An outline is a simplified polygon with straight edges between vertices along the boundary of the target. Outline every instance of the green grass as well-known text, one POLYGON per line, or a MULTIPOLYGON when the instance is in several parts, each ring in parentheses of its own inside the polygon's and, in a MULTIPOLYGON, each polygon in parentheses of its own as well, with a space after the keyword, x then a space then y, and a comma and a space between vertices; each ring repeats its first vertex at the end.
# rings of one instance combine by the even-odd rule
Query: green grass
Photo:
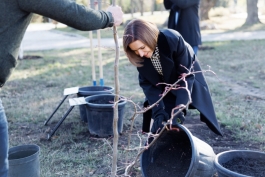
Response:
POLYGON ((212 68, 217 75, 221 77, 225 76, 232 80, 236 80, 243 83, 251 85, 253 87, 260 88, 265 86, 265 83, 260 83, 261 80, 264 79, 264 75, 263 52, 264 40, 258 40, 254 41, 234 41, 220 42, 204 43, 203 46, 209 46, 214 47, 214 50, 209 50, 204 52, 200 52, 199 57, 205 66, 206 65, 214 66, 217 68, 212 68), (226 71, 233 71, 234 73, 233 75, 226 71), (204 56, 200 56, 201 53, 204 56))
POLYGON ((237 132, 237 137, 246 140, 264 142, 264 134, 262 130, 265 124, 264 117, 265 113, 264 98, 264 94, 265 86, 264 79, 265 65, 263 61, 264 50, 262 49, 265 44, 265 40, 254 40, 252 41, 238 41, 218 42, 204 43, 204 45, 214 47, 214 50, 200 51, 198 56, 204 68, 210 65, 212 70, 216 73, 216 75, 206 74, 211 90, 216 109, 216 113, 219 120, 230 129, 237 132))

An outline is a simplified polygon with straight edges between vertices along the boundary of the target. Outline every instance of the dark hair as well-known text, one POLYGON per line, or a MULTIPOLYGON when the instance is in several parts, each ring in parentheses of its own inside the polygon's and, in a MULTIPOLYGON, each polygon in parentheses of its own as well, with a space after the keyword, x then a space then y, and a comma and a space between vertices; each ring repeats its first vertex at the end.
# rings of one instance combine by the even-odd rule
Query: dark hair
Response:
POLYGON ((134 65, 138 67, 142 66, 143 58, 137 55, 136 54, 135 52, 130 49, 129 45, 133 42, 137 40, 141 41, 143 43, 149 47, 150 49, 154 51, 157 44, 157 40, 159 32, 159 31, 156 25, 150 22, 139 19, 135 19, 131 21, 130 21, 125 28, 123 36, 123 48, 130 62, 134 65))

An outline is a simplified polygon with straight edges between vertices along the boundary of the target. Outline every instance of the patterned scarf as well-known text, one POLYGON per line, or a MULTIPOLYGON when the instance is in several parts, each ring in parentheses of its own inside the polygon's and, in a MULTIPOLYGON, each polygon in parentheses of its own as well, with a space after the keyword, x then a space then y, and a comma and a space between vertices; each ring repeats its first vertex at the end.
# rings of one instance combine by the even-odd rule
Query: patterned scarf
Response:
POLYGON ((157 71, 159 74, 163 76, 161 62, 160 64, 160 59, 159 50, 157 46, 156 47, 153 54, 150 59, 151 59, 151 61, 154 67, 157 71))

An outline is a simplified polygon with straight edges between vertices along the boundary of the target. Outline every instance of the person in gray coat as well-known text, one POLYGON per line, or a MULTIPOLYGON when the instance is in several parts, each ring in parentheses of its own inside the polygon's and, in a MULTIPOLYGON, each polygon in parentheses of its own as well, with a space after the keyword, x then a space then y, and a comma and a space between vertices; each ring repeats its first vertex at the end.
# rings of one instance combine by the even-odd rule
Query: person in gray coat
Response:
POLYGON ((199 21, 200 23, 199 14, 199 8, 200 0, 164 0, 164 5, 166 9, 170 9, 170 12, 168 20, 168 28, 177 30, 183 37, 187 43, 188 42, 191 45, 196 55, 197 54, 198 48, 202 43, 201 40, 201 35, 199 21))
MULTIPOLYGON (((18 54, 22 39, 34 13, 50 18, 74 28, 85 31, 100 29, 119 25, 122 23, 123 13, 119 6, 112 6, 108 7, 107 11, 98 10, 94 10, 78 4, 70 0, 1 0, 0 3, 0 90, 8 79, 17 64, 18 54)), ((8 171, 8 125, 3 105, 0 98, 0 177, 7 177, 8 171)))

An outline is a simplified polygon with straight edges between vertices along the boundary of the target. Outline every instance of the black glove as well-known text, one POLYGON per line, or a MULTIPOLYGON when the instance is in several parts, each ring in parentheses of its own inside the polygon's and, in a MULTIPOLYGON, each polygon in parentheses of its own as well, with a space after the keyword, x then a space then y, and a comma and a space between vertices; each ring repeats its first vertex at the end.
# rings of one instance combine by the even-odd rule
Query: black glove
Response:
POLYGON ((161 123, 164 121, 167 121, 169 117, 168 116, 166 113, 161 113, 163 114, 159 114, 154 117, 154 121, 152 126, 151 131, 153 134, 159 133, 159 131, 165 126, 161 123))
MULTIPOLYGON (((185 120, 185 117, 183 112, 182 111, 180 112, 176 115, 175 115, 173 119, 173 123, 171 124, 178 124, 176 123, 181 124, 183 124, 185 120)), ((174 113, 178 112, 180 110, 175 110, 174 113)))

